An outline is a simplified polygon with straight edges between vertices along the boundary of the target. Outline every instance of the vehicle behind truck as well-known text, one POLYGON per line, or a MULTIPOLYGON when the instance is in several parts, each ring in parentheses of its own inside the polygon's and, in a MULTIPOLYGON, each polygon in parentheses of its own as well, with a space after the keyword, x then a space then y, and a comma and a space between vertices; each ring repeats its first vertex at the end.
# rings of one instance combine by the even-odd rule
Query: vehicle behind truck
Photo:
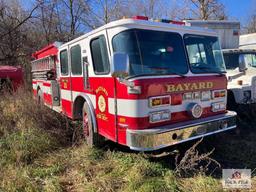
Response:
POLYGON ((253 33, 249 34, 245 34, 240 36, 239 41, 239 48, 242 49, 256 49, 256 33, 253 33))
POLYGON ((184 21, 187 26, 197 27, 209 29, 214 30, 218 35, 220 39, 221 48, 224 49, 230 49, 237 48, 239 47, 240 27, 240 22, 236 21, 230 21, 208 20, 210 21, 202 20, 186 20, 184 21))
POLYGON ((221 41, 221 46, 224 54, 225 64, 227 68, 228 84, 228 109, 235 110, 239 110, 238 105, 251 104, 256 103, 256 71, 254 67, 255 63, 255 49, 251 49, 253 44, 256 42, 253 39, 253 34, 239 36, 240 32, 240 23, 235 21, 210 21, 186 20, 185 23, 190 26, 194 26, 211 29, 218 33, 221 41), (239 46, 239 40, 240 42, 240 49, 239 46))
POLYGON ((229 104, 230 108, 234 108, 239 104, 247 104, 256 103, 256 50, 250 49, 229 49, 231 50, 225 49, 227 50, 223 50, 224 59, 225 61, 227 70, 229 77, 228 89, 233 91, 229 93, 229 104))
POLYGON ((39 51, 34 55, 37 60, 32 61, 33 83, 34 96, 42 103, 54 110, 74 120, 81 120, 83 125, 83 133, 89 146, 99 145, 103 140, 107 139, 129 147, 130 149, 140 151, 150 151, 159 149, 206 136, 230 130, 236 128, 236 112, 226 111, 227 93, 227 79, 225 75, 225 67, 218 39, 217 34, 211 31, 183 26, 171 21, 169 23, 149 21, 147 17, 138 16, 130 19, 123 19, 109 23, 84 35, 62 45, 53 44, 39 51), (203 59, 198 57, 203 54, 207 56, 203 59), (50 70, 55 75, 47 75, 50 70), (40 59, 35 56, 40 55, 40 59))

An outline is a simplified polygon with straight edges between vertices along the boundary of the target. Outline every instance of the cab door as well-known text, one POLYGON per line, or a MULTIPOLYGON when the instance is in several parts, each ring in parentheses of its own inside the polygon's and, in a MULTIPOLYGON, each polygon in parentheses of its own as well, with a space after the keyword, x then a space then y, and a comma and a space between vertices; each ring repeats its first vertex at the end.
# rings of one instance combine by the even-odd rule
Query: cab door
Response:
POLYGON ((105 30, 91 36, 88 40, 88 48, 89 52, 88 57, 88 62, 89 76, 90 76, 89 80, 90 88, 95 96, 95 107, 96 119, 99 133, 109 139, 117 142, 116 126, 115 117, 116 117, 115 112, 115 80, 110 74, 110 57, 109 48, 106 31, 105 30))
POLYGON ((59 53, 60 69, 60 89, 62 113, 66 115, 71 118, 72 118, 72 103, 71 84, 70 70, 69 53, 68 46, 66 47, 61 49, 59 53))

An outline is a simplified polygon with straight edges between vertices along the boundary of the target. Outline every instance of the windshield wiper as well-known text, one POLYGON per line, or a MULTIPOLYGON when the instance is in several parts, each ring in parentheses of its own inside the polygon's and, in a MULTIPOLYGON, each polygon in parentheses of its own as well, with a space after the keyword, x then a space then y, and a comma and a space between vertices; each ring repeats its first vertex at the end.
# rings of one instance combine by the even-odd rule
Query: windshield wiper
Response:
POLYGON ((199 69, 205 72, 212 73, 218 73, 220 75, 224 75, 222 74, 227 72, 216 71, 212 71, 209 69, 213 69, 212 68, 201 66, 195 66, 197 67, 193 67, 191 68, 198 69, 199 69))
POLYGON ((181 77, 187 77, 185 75, 173 70, 169 70, 172 71, 170 72, 181 77))
MULTIPOLYGON (((147 73, 143 74, 138 74, 129 76, 127 79, 133 78, 141 76, 154 76, 167 75, 171 75, 169 74, 156 74, 150 73, 147 73)), ((177 75, 181 77, 186 77, 186 76, 177 72, 177 73, 173 71, 171 71, 172 74, 177 75)))
MULTIPOLYGON (((151 69, 160 70, 165 70, 173 74, 177 75, 181 77, 187 77, 185 75, 181 73, 169 68, 157 67, 151 67, 151 69)), ((170 75, 168 74, 161 74, 164 75, 170 75)))

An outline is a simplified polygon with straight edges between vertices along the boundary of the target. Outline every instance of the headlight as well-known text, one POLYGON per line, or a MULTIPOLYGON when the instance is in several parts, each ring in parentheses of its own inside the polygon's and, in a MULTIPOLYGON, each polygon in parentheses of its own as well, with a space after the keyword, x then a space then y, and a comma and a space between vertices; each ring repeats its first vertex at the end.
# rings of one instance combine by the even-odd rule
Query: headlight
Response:
POLYGON ((193 98, 196 99, 200 99, 200 92, 194 92, 193 94, 193 98))
POLYGON ((201 100, 204 101, 209 101, 211 98, 211 92, 209 91, 202 91, 201 94, 201 100))
POLYGON ((183 99, 185 100, 189 100, 193 99, 192 92, 188 92, 183 94, 183 99))
POLYGON ((170 105, 170 101, 171 99, 169 95, 165 96, 163 96, 153 97, 149 98, 149 106, 152 107, 158 107, 163 106, 170 105))
POLYGON ((212 111, 215 112, 226 110, 226 103, 222 102, 216 102, 218 103, 213 103, 212 106, 212 111))
POLYGON ((165 121, 170 120, 170 111, 166 110, 164 111, 162 111, 154 112, 149 115, 150 121, 151 123, 155 123, 165 121))
POLYGON ((212 98, 214 99, 219 98, 226 97, 227 94, 225 93, 228 91, 224 90, 216 90, 212 92, 212 98))

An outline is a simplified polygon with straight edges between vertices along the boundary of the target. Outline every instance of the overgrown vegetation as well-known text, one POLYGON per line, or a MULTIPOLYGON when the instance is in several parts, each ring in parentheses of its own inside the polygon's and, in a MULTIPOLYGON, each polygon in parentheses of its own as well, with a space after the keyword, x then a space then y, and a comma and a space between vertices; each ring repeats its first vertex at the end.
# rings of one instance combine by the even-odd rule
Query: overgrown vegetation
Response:
POLYGON ((154 157, 146 158, 143 154, 132 152, 125 148, 121 148, 111 143, 106 143, 105 147, 98 149, 90 149, 84 144, 72 145, 72 126, 68 120, 60 115, 42 106, 40 107, 34 102, 30 93, 21 89, 16 93, 12 94, 8 93, 1 94, 0 107, 0 186, 0 191, 97 191, 102 191, 106 192, 119 191, 140 191, 142 192, 153 191, 223 191, 220 179, 221 168, 219 166, 223 168, 254 168, 256 160, 255 151, 255 139, 256 134, 252 131, 248 134, 241 134, 240 136, 233 134, 218 135, 202 141, 187 143, 180 146, 180 155, 168 155, 164 157, 152 158, 154 157), (218 165, 218 161, 222 165, 218 165))
POLYGON ((178 160, 179 156, 178 154, 175 159, 176 160, 175 169, 175 173, 179 176, 192 176, 196 174, 202 173, 206 173, 208 170, 211 163, 213 163, 219 168, 222 166, 215 160, 210 157, 214 151, 214 149, 213 149, 210 151, 203 154, 199 154, 201 153, 195 148, 202 142, 203 138, 200 139, 202 140, 197 141, 192 147, 187 150, 181 160, 178 160))

